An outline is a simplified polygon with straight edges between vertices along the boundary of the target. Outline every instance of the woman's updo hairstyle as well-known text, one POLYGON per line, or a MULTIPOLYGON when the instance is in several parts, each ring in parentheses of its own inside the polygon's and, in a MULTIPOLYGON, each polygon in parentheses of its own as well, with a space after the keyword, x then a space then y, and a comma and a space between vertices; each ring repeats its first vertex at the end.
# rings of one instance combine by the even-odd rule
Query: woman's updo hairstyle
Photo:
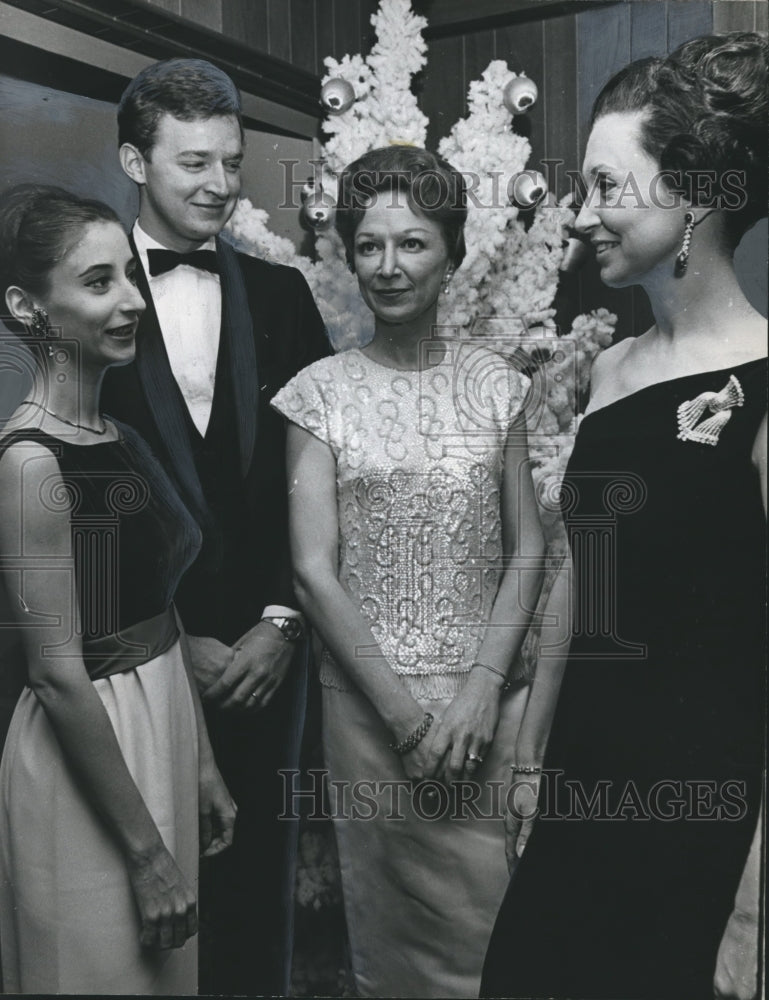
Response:
POLYGON ((767 212, 767 39, 755 33, 732 33, 705 36, 686 42, 665 59, 643 59, 623 69, 605 85, 594 105, 591 123, 611 112, 645 111, 641 142, 646 152, 677 179, 669 185, 697 206, 724 208, 725 234, 734 247, 747 229, 767 212))
POLYGON ((17 286, 32 294, 45 294, 49 273, 78 239, 86 225, 95 222, 121 222, 113 209, 101 202, 82 198, 58 187, 24 184, 9 189, 0 196, 0 296, 11 286, 17 286))
POLYGON ((441 228, 451 263, 456 268, 460 266, 466 251, 463 230, 467 215, 466 187, 462 175, 443 158, 422 148, 405 145, 391 145, 370 151, 346 167, 339 178, 335 225, 344 244, 349 267, 354 268, 354 240, 356 232, 367 211, 379 196, 386 196, 389 204, 395 193, 403 193, 413 211, 436 222, 441 228))

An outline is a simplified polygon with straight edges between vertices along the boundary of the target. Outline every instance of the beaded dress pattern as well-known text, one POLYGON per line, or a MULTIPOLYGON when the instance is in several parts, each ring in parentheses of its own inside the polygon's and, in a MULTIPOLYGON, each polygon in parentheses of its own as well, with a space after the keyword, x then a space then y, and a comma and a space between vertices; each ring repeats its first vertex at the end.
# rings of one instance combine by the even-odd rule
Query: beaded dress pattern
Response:
MULTIPOLYGON (((419 371, 394 370, 374 361, 357 348, 317 362, 297 375, 271 402, 281 413, 328 444, 336 457, 339 530, 339 578, 389 662, 415 698, 429 700, 455 696, 465 682, 489 618, 504 567, 500 503, 504 448, 510 426, 521 411, 529 382, 501 356, 480 345, 455 342, 434 342, 440 361, 419 371)), ((320 674, 323 685, 350 691, 350 682, 325 650, 320 674)))

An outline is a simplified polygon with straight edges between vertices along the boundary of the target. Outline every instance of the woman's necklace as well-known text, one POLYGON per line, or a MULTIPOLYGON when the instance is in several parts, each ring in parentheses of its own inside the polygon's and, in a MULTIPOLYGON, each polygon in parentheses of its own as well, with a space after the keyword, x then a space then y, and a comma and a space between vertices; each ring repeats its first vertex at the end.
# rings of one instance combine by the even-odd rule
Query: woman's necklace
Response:
POLYGON ((92 433, 99 436, 104 435, 108 429, 106 423, 102 420, 103 425, 101 429, 97 429, 89 426, 74 422, 55 413, 39 403, 31 401, 24 401, 18 406, 31 406, 41 410, 50 416, 74 428, 92 433))

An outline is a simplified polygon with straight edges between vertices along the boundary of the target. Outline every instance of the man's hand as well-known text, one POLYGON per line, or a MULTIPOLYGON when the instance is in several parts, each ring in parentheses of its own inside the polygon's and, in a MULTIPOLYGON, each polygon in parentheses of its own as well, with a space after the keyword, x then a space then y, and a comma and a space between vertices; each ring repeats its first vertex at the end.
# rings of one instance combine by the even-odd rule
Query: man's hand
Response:
POLYGON ((207 692, 211 687, 232 664, 234 660, 234 650, 214 638, 208 637, 200 637, 187 634, 187 641, 192 669, 198 690, 202 697, 207 697, 207 692))
POLYGON ((267 706, 287 675, 297 643, 288 642, 275 625, 261 620, 235 644, 233 660, 219 677, 203 694, 204 699, 224 710, 253 710, 267 706))

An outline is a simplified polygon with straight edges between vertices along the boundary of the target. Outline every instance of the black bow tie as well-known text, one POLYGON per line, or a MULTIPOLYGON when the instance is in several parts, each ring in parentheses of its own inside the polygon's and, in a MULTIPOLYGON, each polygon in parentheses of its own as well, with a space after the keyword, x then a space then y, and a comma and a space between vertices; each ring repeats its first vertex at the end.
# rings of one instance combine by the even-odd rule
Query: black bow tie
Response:
POLYGON ((217 274, 219 270, 216 252, 212 250, 199 250, 184 254, 172 250, 162 249, 148 249, 147 253, 150 275, 155 276, 163 274, 172 270, 179 265, 184 264, 217 274))

